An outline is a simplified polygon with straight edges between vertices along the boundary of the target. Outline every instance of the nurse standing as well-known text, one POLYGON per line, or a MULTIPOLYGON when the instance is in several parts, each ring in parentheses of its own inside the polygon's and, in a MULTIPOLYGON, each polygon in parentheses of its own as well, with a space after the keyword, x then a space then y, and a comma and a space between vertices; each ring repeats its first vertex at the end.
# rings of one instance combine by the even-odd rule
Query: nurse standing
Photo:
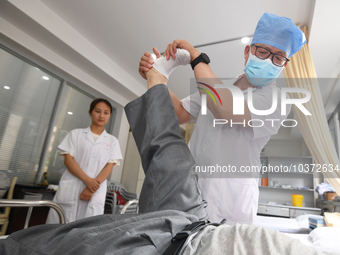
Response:
MULTIPOLYGON (((57 149, 61 151, 60 155, 65 157, 64 161, 66 169, 61 178, 58 189, 53 200, 55 202, 62 206, 65 212, 66 223, 87 217, 103 214, 105 202, 107 186, 107 179, 111 172, 115 164, 119 166, 122 157, 118 140, 113 136, 107 133, 104 128, 110 118, 112 111, 112 106, 106 99, 96 99, 91 103, 89 113, 92 120, 91 126, 85 129, 76 129, 69 132, 57 149)), ((50 210, 46 223, 59 223, 59 218, 54 210, 50 210)))

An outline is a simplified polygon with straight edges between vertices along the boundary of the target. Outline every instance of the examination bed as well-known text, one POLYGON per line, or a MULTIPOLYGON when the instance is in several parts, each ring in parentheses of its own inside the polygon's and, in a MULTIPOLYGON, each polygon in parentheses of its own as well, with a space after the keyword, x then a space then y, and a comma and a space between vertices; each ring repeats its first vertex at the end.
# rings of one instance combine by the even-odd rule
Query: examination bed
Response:
MULTIPOLYGON (((37 247, 49 246, 47 254, 52 254, 51 246, 54 251, 63 252, 63 254, 94 254, 109 253, 124 246, 124 252, 116 254, 142 254, 143 248, 148 245, 155 245, 157 249, 164 245, 160 237, 165 235, 169 235, 180 230, 177 226, 185 224, 186 219, 191 218, 187 214, 176 211, 162 211, 144 214, 128 215, 124 214, 99 216, 92 217, 63 225, 42 225, 28 228, 24 231, 19 231, 11 235, 11 241, 10 249, 17 249, 19 239, 20 245, 24 247, 24 253, 20 250, 19 254, 39 254, 37 253, 27 253, 27 247, 32 243, 37 247), (150 230, 146 230, 142 228, 146 224, 151 226, 150 230), (136 253, 136 243, 140 247, 141 251, 136 253), (131 246, 131 251, 125 249, 131 246), (126 237, 128 237, 129 243, 126 242, 126 237)), ((300 240, 303 244, 313 247, 321 251, 331 252, 336 254, 340 254, 340 228, 319 228, 313 231, 309 234, 299 234, 306 231, 306 224, 307 214, 304 218, 300 216, 296 219, 286 219, 274 217, 257 216, 254 224, 251 228, 243 227, 246 225, 239 225, 229 233, 236 231, 240 233, 248 233, 245 235, 237 235, 228 238, 229 242, 233 242, 235 247, 240 246, 244 248, 244 237, 250 235, 252 242, 261 244, 265 241, 262 239, 270 233, 272 237, 268 240, 271 246, 278 242, 283 242, 287 243, 287 237, 270 232, 256 226, 257 225, 262 226, 266 228, 279 230, 291 238, 300 240)), ((60 217, 60 221, 63 222, 63 214, 53 202, 49 201, 8 201, 0 200, 0 206, 22 207, 47 206, 56 209, 60 217), (42 202, 48 202, 46 205, 42 202)), ((5 254, 10 254, 7 250, 9 246, 3 246, 0 239, 0 250, 5 247, 6 251, 5 254)), ((260 254, 253 250, 247 249, 253 254, 260 254)), ((19 253, 13 252, 14 255, 19 253)), ((29 222, 29 214, 27 218, 29 222)))
POLYGON ((340 254, 340 228, 332 227, 320 227, 322 228, 317 228, 312 231, 308 234, 299 234, 285 233, 285 235, 298 240, 305 245, 313 247, 320 251, 328 252, 338 254, 340 254))
POLYGON ((254 225, 261 226, 274 230, 277 230, 284 233, 306 234, 310 233, 309 232, 309 227, 308 216, 310 215, 303 215, 299 216, 296 218, 284 218, 280 217, 262 216, 257 215, 255 218, 254 225))
MULTIPOLYGON (((144 214, 128 215, 124 214, 96 216, 66 224, 59 225, 55 224, 41 225, 29 228, 23 231, 15 232, 6 239, 10 242, 6 245, 0 241, 0 250, 5 249, 4 254, 55 254, 89 254, 162 254, 163 247, 170 245, 164 242, 163 236, 167 236, 171 237, 172 233, 176 233, 181 230, 179 226, 190 222, 190 215, 177 211, 160 211, 144 214), (143 253, 145 248, 150 245, 156 247, 159 252, 153 253, 143 253), (40 253, 32 252, 31 247, 46 247, 45 252, 40 253), (151 226, 147 230, 142 226, 151 226)), ((247 246, 252 243, 257 243, 257 245, 265 244, 269 248, 267 254, 275 254, 276 243, 284 243, 285 253, 278 254, 292 254, 290 247, 299 247, 300 241, 305 245, 313 247, 321 251, 334 252, 340 252, 340 228, 320 228, 315 230, 309 234, 279 234, 279 232, 256 226, 249 227, 238 224, 227 233, 226 244, 226 251, 230 254, 246 254, 242 251, 247 251, 247 254, 261 254, 251 247, 247 246), (298 241, 289 241, 288 237, 300 240, 298 241), (234 252, 236 248, 239 252, 234 252)), ((217 244, 207 240, 203 240, 203 246, 214 246, 217 244)), ((207 254, 198 252, 192 254, 207 254)), ((195 245, 195 238, 192 243, 195 245)), ((196 251, 202 251, 201 248, 196 251)))
POLYGON ((311 215, 302 215, 295 218, 285 218, 266 216, 261 216, 257 215, 254 222, 254 225, 260 226, 281 232, 290 237, 298 240, 302 243, 308 246, 314 247, 318 250, 327 252, 336 253, 340 254, 340 228, 328 227, 318 228, 309 233, 309 224, 308 217, 311 215))
MULTIPOLYGON (((0 208, 13 207, 27 207, 29 208, 27 214, 24 226, 25 230, 28 226, 31 216, 34 207, 48 207, 56 211, 59 218, 59 222, 64 225, 65 221, 64 211, 63 209, 60 205, 52 201, 48 200, 43 200, 39 201, 35 200, 17 199, 0 199, 0 208)), ((0 236, 0 239, 4 239, 8 236, 0 236)))

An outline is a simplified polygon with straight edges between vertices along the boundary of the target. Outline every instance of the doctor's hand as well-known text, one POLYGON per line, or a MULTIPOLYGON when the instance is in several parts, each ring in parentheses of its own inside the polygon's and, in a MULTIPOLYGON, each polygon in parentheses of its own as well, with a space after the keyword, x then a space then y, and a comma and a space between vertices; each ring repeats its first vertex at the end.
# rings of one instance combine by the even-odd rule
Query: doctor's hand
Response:
POLYGON ((164 53, 164 57, 165 55, 168 61, 169 60, 171 56, 174 60, 176 58, 175 54, 178 48, 187 50, 190 53, 191 59, 190 63, 191 62, 201 54, 198 50, 194 48, 191 44, 184 40, 174 40, 172 43, 168 44, 167 48, 164 53))
POLYGON ((93 192, 92 192, 87 188, 85 188, 81 194, 80 197, 80 199, 84 201, 88 201, 91 200, 92 196, 93 196, 93 192))
MULTIPOLYGON (((145 52, 143 56, 142 55, 141 60, 139 63, 139 72, 141 76, 145 79, 146 79, 145 71, 146 72, 148 72, 152 67, 153 62, 154 62, 150 52, 145 52)), ((153 51, 156 56, 156 58, 160 58, 161 56, 160 52, 154 47, 153 46, 153 51)))
POLYGON ((85 182, 86 185, 89 190, 94 193, 95 192, 97 191, 100 186, 100 182, 97 180, 89 177, 85 182))

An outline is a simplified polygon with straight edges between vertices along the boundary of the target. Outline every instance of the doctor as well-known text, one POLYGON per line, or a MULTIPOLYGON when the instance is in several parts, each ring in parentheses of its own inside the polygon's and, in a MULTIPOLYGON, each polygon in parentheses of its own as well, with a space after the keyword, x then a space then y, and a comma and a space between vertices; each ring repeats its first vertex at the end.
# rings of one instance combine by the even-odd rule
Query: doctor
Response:
MULTIPOLYGON (((104 128, 110 118, 112 111, 112 106, 106 99, 96 99, 91 103, 89 113, 92 119, 92 125, 85 129, 76 129, 71 131, 57 148, 61 151, 60 155, 64 156, 66 169, 61 178, 58 189, 53 200, 62 206, 65 212, 66 223, 87 217, 103 214, 105 202, 107 186, 106 181, 112 170, 114 165, 119 165, 122 158, 119 144, 117 139, 113 136, 107 133, 104 128)), ((46 223, 59 223, 59 218, 54 210, 50 210, 46 223)))
MULTIPOLYGON (((154 49, 157 59, 153 61, 150 53, 145 53, 140 62, 139 72, 145 79, 145 73, 153 67, 164 75, 164 70, 173 71, 175 58, 181 57, 178 48, 187 50, 190 55, 190 61, 199 89, 196 93, 180 101, 174 94, 170 92, 174 108, 180 124, 196 121, 196 126, 191 138, 189 146, 198 166, 204 167, 215 166, 230 166, 237 171, 219 175, 213 174, 200 174, 199 185, 203 197, 208 203, 207 210, 211 221, 218 222, 225 218, 230 226, 239 223, 252 224, 257 212, 259 192, 258 187, 258 173, 240 174, 241 167, 261 166, 260 153, 272 135, 277 133, 281 122, 290 113, 290 105, 286 110, 286 115, 281 115, 280 91, 278 91, 278 106, 274 112, 266 116, 258 115, 250 112, 248 105, 248 88, 252 89, 252 106, 258 110, 266 110, 272 108, 273 98, 273 91, 276 87, 275 81, 288 62, 288 58, 298 51, 306 42, 305 34, 289 19, 266 13, 259 19, 251 45, 246 46, 244 52, 245 66, 244 73, 228 83, 240 88, 244 95, 244 115, 233 115, 233 96, 230 90, 225 88, 216 90, 220 97, 223 104, 215 104, 212 98, 207 95, 207 115, 201 115, 201 96, 206 93, 203 89, 208 90, 208 84, 212 87, 221 82, 214 74, 209 65, 210 59, 205 53, 201 53, 185 40, 176 40, 168 45, 163 57, 154 49), (212 125, 214 119, 222 119, 240 123, 236 125, 212 125), (264 121, 263 127, 252 127, 247 124, 254 119, 264 121), (274 122, 266 121, 271 119, 279 120, 274 122), (169 61, 164 61, 165 57, 169 61)), ((253 122, 253 126, 259 124, 253 122)))

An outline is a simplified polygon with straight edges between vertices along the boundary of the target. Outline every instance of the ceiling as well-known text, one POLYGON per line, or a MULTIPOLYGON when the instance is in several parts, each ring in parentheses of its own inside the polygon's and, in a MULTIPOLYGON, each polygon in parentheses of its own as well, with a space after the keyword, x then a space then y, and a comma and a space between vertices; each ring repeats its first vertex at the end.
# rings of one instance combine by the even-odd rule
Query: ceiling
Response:
MULTIPOLYGON (((201 1, 197 2, 176 0, 171 2, 171 7, 168 1, 127 1, 83 0, 81 6, 77 0, 65 1, 45 0, 42 2, 55 12, 103 52, 117 63, 132 76, 141 83, 145 83, 138 73, 138 65, 140 58, 145 51, 152 51, 152 47, 156 47, 161 51, 165 50, 166 46, 175 39, 183 39, 194 45, 198 45, 237 38, 253 34, 258 20, 264 12, 268 12, 290 17, 294 22, 303 25, 308 25, 312 7, 312 0, 299 0, 279 1, 267 0, 253 1, 245 0, 223 1, 201 1)), ((233 77, 242 72, 244 62, 243 55, 244 45, 239 40, 200 48, 202 52, 208 53, 212 61, 211 65, 217 77, 233 77)), ((169 87, 178 97, 183 98, 190 93, 186 90, 190 77, 194 77, 189 66, 175 71, 169 81, 169 87)))
MULTIPOLYGON (((256 0, 240 0, 182 1, 178 0, 168 1, 150 0, 146 1, 70 0, 31 0, 26 3, 21 0, 0 0, 0 16, 22 30, 48 45, 50 49, 72 62, 104 84, 131 100, 145 92, 147 82, 138 74, 138 66, 141 56, 155 47, 164 52, 166 45, 176 39, 183 39, 195 46, 205 44, 211 45, 197 48, 210 56, 212 69, 218 77, 225 78, 235 77, 243 71, 244 63, 243 51, 245 46, 239 38, 252 35, 259 19, 264 12, 288 17, 301 26, 307 25, 310 31, 309 44, 318 77, 336 78, 340 71, 340 17, 337 12, 340 8, 340 0, 256 0), (51 24, 44 24, 52 16, 65 30, 51 24), (119 70, 119 74, 110 69, 110 68, 119 70), (212 44, 220 41, 227 41, 222 43, 212 44), (74 36, 79 33, 78 39, 74 36)), ((190 78, 194 77, 190 67, 186 66, 175 70, 169 80, 169 87, 180 99, 190 94, 189 88, 190 78)), ((334 79, 325 81, 321 89, 326 111, 328 115, 333 111, 339 101, 338 86, 334 79)))

